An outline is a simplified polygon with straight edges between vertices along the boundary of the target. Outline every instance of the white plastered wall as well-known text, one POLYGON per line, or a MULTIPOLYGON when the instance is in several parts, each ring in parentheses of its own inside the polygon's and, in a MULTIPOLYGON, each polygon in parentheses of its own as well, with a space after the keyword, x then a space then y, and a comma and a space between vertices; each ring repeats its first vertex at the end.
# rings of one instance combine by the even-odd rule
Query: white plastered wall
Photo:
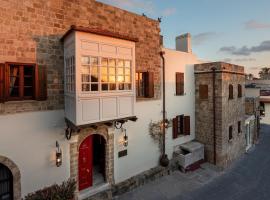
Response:
MULTIPOLYGON (((115 182, 118 183, 158 165, 160 155, 160 151, 157 143, 153 140, 149 134, 149 126, 150 122, 157 122, 162 120, 162 100, 147 100, 143 101, 137 101, 135 104, 135 114, 138 118, 138 122, 127 122, 124 126, 127 130, 129 141, 127 149, 128 151, 128 155, 118 159, 118 151, 123 150, 123 148, 120 142, 123 136, 120 131, 115 131, 115 158, 114 160, 115 182)), ((195 95, 194 68, 194 64, 199 63, 199 62, 195 55, 191 53, 187 53, 168 49, 162 49, 165 51, 166 69, 166 101, 167 118, 171 119, 180 114, 189 115, 191 118, 191 135, 180 137, 176 139, 172 140, 172 128, 167 129, 166 140, 166 152, 171 160, 174 147, 180 144, 193 140, 195 137, 195 95), (185 96, 175 96, 175 72, 185 72, 185 96)))
POLYGON ((65 126, 64 119, 64 110, 55 110, 57 111, 33 112, 19 114, 5 115, 0 115, 0 125, 1 129, 0 134, 0 155, 8 158, 14 162, 19 168, 21 175, 21 183, 22 197, 31 192, 33 192, 44 187, 49 186, 55 183, 60 183, 69 178, 69 147, 64 135, 65 126), (56 141, 58 141, 63 152, 63 162, 61 167, 56 167, 55 160, 56 141))

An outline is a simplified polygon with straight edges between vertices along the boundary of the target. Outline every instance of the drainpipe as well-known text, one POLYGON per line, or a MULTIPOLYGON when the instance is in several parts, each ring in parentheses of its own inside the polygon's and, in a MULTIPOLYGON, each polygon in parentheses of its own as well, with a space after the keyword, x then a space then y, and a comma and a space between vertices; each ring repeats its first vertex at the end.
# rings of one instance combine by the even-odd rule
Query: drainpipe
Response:
POLYGON ((211 69, 213 73, 212 79, 213 89, 213 141, 214 154, 213 156, 215 166, 216 164, 216 91, 215 93, 216 87, 216 83, 215 85, 216 79, 216 68, 214 67, 212 68, 211 69))
POLYGON ((169 164, 169 160, 167 154, 166 156, 165 147, 165 139, 166 129, 165 125, 166 121, 166 110, 165 93, 165 60, 164 56, 165 52, 163 51, 161 51, 160 54, 162 61, 162 72, 163 90, 163 118, 162 123, 163 121, 162 128, 162 154, 160 158, 160 165, 164 167, 167 167, 169 164))

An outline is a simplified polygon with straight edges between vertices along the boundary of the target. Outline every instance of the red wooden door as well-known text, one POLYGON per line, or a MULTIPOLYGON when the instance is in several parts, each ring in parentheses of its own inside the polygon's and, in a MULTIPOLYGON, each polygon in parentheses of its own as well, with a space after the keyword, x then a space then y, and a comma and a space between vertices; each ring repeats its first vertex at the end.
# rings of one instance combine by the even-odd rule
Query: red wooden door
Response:
POLYGON ((81 143, 79 150, 79 190, 82 190, 92 186, 93 182, 92 165, 93 167, 93 137, 92 135, 88 137, 81 143))

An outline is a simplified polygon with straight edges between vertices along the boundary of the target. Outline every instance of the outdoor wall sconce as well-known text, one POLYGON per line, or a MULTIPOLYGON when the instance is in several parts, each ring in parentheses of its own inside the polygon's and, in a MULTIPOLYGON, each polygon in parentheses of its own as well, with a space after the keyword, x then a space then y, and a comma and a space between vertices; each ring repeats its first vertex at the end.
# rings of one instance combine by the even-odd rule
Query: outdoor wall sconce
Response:
POLYGON ((59 167, 62 165, 62 151, 58 142, 57 140, 56 143, 56 166, 59 167))
POLYGON ((121 130, 124 131, 123 142, 123 146, 126 147, 128 146, 128 137, 126 133, 126 129, 121 130))

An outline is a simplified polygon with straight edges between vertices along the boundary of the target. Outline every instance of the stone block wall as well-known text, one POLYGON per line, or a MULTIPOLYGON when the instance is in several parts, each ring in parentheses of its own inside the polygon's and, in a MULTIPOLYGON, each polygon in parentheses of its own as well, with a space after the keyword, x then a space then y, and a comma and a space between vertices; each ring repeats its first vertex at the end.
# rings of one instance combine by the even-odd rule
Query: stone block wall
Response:
POLYGON ((216 96, 215 101, 216 113, 215 111, 216 119, 216 164, 221 167, 225 168, 242 153, 244 152, 245 146, 245 135, 244 131, 245 115, 244 82, 244 68, 239 66, 218 62, 214 63, 208 63, 195 65, 195 82, 196 94, 195 98, 196 106, 195 104, 196 120, 196 139, 204 144, 205 144, 205 156, 206 160, 212 163, 214 162, 214 137, 213 116, 214 118, 213 109, 213 73, 212 68, 216 67, 216 77, 215 92, 216 96), (201 84, 208 85, 208 99, 204 100, 200 99, 199 94, 199 87, 201 84), (229 100, 229 84, 233 84, 233 90, 234 98, 229 100), (233 125, 233 139, 229 141, 229 127, 233 125), (242 85, 242 97, 238 97, 238 84, 242 85), (238 133, 238 121, 241 121, 241 133, 238 133))
POLYGON ((142 16, 138 15, 92 0, 27 0, 23 1, 19 0, 0 0, 0 62, 13 62, 36 63, 41 67, 47 67, 48 97, 47 101, 41 102, 35 101, 13 102, 8 102, 0 105, 0 114, 43 110, 64 109, 63 86, 63 71, 64 67, 63 54, 63 46, 60 39, 69 28, 72 25, 108 30, 118 34, 127 35, 140 39, 136 44, 136 70, 154 71, 155 87, 155 98, 160 98, 160 58, 159 54, 160 48, 160 33, 159 22, 142 16))

